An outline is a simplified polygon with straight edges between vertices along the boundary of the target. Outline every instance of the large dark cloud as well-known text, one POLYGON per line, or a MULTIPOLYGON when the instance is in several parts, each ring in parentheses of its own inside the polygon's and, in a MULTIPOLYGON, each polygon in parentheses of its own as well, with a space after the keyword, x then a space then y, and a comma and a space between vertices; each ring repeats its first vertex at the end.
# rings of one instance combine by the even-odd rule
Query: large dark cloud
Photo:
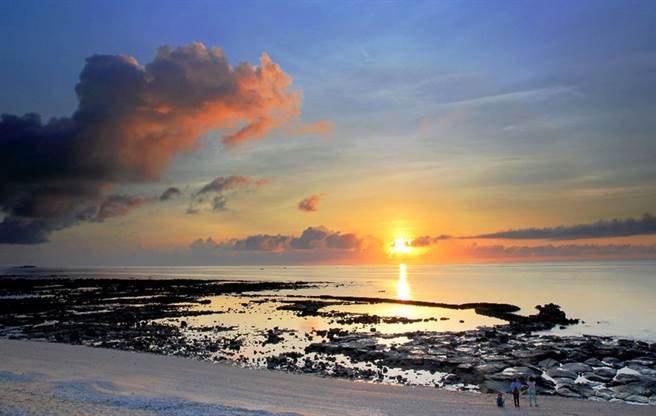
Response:
MULTIPOLYGON (((214 129, 228 129, 223 143, 235 145, 249 139, 260 139, 273 129, 292 125, 298 130, 301 98, 298 92, 290 90, 291 78, 264 53, 258 66, 243 63, 232 67, 221 50, 195 43, 179 48, 161 47, 153 61, 143 67, 132 57, 99 55, 88 58, 75 88, 79 103, 77 110, 71 117, 56 118, 44 123, 36 113, 23 116, 2 115, 0 122, 0 219, 0 243, 32 244, 46 241, 51 232, 92 218, 109 218, 100 211, 104 202, 121 199, 111 196, 112 185, 155 181, 174 156, 196 146, 198 137, 214 129)), ((104 211, 119 215, 128 211, 104 204, 104 211)))
POLYGON ((601 220, 594 223, 542 228, 532 228, 502 231, 488 234, 481 234, 467 238, 496 239, 537 239, 560 240, 592 239, 599 238, 622 237, 656 234, 656 217, 650 214, 644 214, 641 219, 615 219, 608 221, 601 220))

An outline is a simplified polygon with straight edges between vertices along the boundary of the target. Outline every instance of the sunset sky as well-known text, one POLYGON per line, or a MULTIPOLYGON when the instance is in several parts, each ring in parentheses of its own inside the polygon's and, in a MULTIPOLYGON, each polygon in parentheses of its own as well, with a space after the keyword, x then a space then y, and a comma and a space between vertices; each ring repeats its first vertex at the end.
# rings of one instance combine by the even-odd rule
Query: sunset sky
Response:
POLYGON ((0 172, 0 265, 30 264, 67 266, 375 263, 400 262, 462 262, 656 258, 656 198, 656 1, 291 2, 275 1, 0 1, 0 172))

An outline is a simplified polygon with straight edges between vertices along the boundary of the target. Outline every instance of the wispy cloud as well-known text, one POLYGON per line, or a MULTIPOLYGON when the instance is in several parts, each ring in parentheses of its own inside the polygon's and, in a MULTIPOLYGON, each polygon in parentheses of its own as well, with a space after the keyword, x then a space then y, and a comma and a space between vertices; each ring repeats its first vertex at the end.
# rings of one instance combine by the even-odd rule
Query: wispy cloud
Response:
POLYGON ((556 86, 534 89, 515 91, 503 93, 482 96, 456 101, 452 101, 444 104, 452 106, 472 106, 498 104, 511 103, 521 103, 543 101, 555 98, 582 98, 583 94, 576 88, 567 86, 556 86))
POLYGON ((182 195, 182 192, 179 188, 175 187, 169 187, 160 195, 159 200, 161 201, 165 201, 176 198, 182 195))
POLYGON ((503 261, 524 260, 559 259, 651 259, 656 258, 656 245, 610 244, 577 244, 555 245, 525 246, 487 245, 479 245, 473 244, 462 249, 462 256, 480 260, 499 260, 503 261))
POLYGON ((213 180, 202 187, 197 193, 197 195, 200 195, 212 192, 217 193, 221 193, 225 191, 232 190, 245 187, 251 184, 251 177, 247 176, 229 176, 227 177, 218 177, 213 180))
POLYGON ((626 237, 656 234, 656 217, 646 212, 640 219, 631 218, 607 220, 602 220, 592 223, 569 225, 563 225, 554 227, 534 228, 513 229, 489 233, 466 236, 452 236, 446 235, 417 237, 410 243, 415 247, 423 247, 438 243, 443 240, 488 239, 527 240, 572 240, 626 237))
POLYGON ((436 243, 440 241, 451 239, 452 237, 448 235, 441 235, 434 237, 428 236, 424 236, 418 237, 412 240, 410 244, 413 247, 424 247, 429 246, 436 243))
POLYGON ((209 205, 209 210, 217 212, 226 210, 228 202, 228 193, 232 195, 236 192, 252 190, 253 188, 257 190, 268 184, 268 180, 264 178, 255 181, 249 176, 220 176, 207 183, 191 196, 190 204, 186 212, 188 214, 196 214, 200 212, 200 207, 209 205))
POLYGON ((647 213, 640 219, 629 218, 627 219, 615 219, 608 221, 600 220, 594 223, 552 227, 517 229, 477 235, 463 238, 494 239, 532 239, 565 240, 587 239, 621 237, 656 234, 656 217, 647 213))

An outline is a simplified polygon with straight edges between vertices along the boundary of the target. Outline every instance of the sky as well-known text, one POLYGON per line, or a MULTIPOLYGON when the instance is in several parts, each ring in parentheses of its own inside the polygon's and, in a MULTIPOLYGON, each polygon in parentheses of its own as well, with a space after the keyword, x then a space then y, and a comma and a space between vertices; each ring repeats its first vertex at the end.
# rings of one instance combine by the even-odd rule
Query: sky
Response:
POLYGON ((0 178, 0 266, 25 264, 69 266, 295 264, 377 264, 402 261, 424 263, 656 258, 656 111, 656 4, 652 1, 412 1, 0 1, 0 178))

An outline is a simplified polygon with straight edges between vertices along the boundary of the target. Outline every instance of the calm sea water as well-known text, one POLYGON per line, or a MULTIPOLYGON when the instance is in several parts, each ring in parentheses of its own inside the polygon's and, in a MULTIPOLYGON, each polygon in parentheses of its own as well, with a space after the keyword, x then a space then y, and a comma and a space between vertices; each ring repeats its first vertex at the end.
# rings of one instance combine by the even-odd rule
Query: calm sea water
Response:
MULTIPOLYGON (((21 273, 38 276, 61 275, 92 278, 110 277, 117 278, 188 278, 207 279, 321 281, 345 284, 337 287, 331 285, 316 289, 302 290, 303 294, 324 294, 381 297, 454 303, 477 302, 498 302, 516 304, 525 314, 534 313, 534 305, 552 302, 561 305, 568 315, 582 319, 586 322, 557 332, 565 334, 585 334, 627 337, 656 341, 656 261, 628 261, 624 262, 574 262, 511 264, 438 265, 333 266, 200 267, 171 267, 79 269, 21 269, 21 273)), ((15 268, 4 273, 16 273, 15 268)))

